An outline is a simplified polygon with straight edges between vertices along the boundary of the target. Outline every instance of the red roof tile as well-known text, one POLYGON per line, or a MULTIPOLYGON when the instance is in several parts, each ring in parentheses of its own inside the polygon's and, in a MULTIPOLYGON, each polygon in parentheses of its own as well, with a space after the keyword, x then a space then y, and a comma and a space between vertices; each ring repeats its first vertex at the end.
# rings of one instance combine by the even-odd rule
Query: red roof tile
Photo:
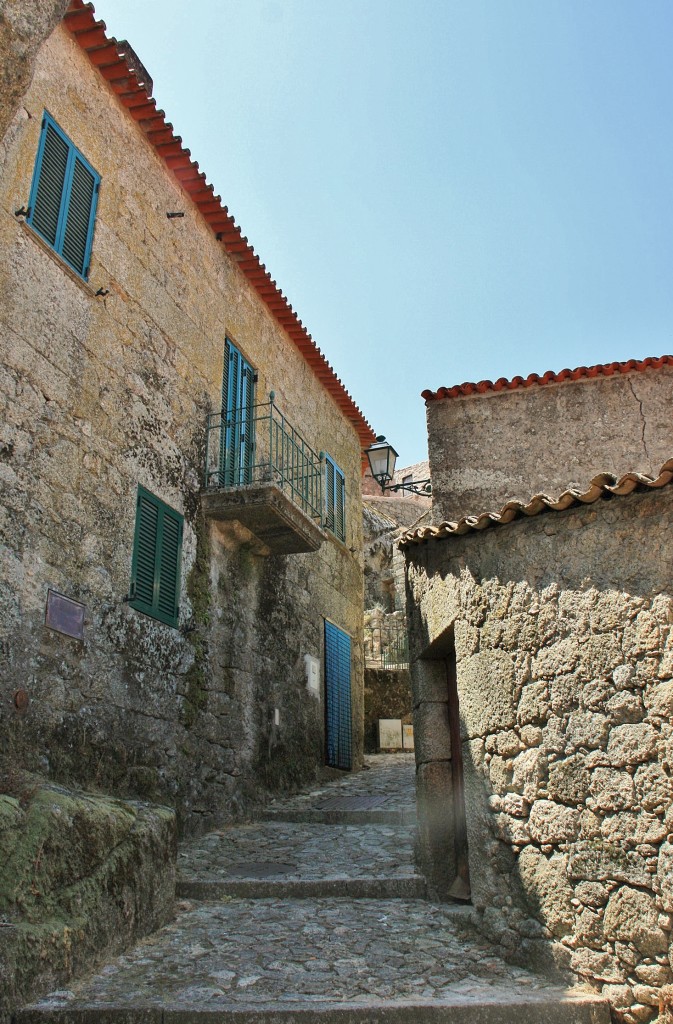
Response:
POLYGON ((564 369, 557 373, 548 371, 541 375, 534 373, 525 378, 518 376, 508 379, 503 377, 494 382, 486 379, 477 383, 468 382, 450 387, 443 387, 434 392, 428 389, 421 393, 427 403, 440 399, 502 391, 560 382, 603 376, 608 377, 617 374, 623 374, 633 371, 642 371, 649 368, 658 369, 665 365, 673 365, 673 355, 664 355, 660 357, 649 357, 643 360, 633 360, 594 365, 589 367, 581 366, 574 369, 564 369))
POLYGON ((120 53, 118 40, 107 36, 105 22, 96 20, 93 4, 78 0, 72 0, 63 20, 64 24, 126 108, 152 146, 177 179, 183 189, 197 206, 212 230, 297 347, 344 414, 356 429, 362 447, 368 447, 375 439, 375 433, 291 306, 228 211, 200 171, 198 163, 192 160, 189 150, 182 147, 180 137, 174 134, 172 126, 131 70, 124 55, 120 53))
POLYGON ((636 473, 627 473, 618 479, 611 474, 600 474, 594 477, 586 491, 568 489, 556 500, 544 494, 534 495, 527 504, 514 500, 507 501, 498 512, 487 512, 472 516, 465 516, 454 522, 447 521, 435 526, 412 530, 403 535, 399 543, 400 548, 436 540, 458 536, 474 531, 481 531, 491 526, 504 525, 519 517, 531 517, 547 511, 563 511, 577 504, 591 504, 606 496, 625 496, 636 490, 655 489, 666 486, 673 481, 673 459, 669 459, 662 466, 658 476, 654 478, 636 473))

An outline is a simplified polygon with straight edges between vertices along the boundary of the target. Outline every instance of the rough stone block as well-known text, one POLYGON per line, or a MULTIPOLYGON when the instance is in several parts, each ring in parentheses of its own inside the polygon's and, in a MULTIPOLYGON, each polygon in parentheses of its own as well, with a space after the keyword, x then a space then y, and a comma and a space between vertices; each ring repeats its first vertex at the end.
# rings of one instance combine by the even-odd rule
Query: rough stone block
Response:
POLYGON ((567 743, 570 749, 578 749, 583 748, 590 749, 603 748, 607 740, 609 728, 609 723, 604 715, 592 712, 577 710, 570 715, 566 732, 567 743))
POLYGON ((532 804, 529 821, 530 833, 533 839, 542 844, 555 844, 572 840, 576 838, 579 830, 579 811, 561 804, 556 803, 550 800, 539 800, 532 804))
POLYGON ((608 743, 607 752, 610 761, 614 766, 619 767, 638 764, 655 758, 657 753, 657 745, 658 739, 656 731, 649 725, 643 724, 629 724, 617 726, 611 730, 608 743))
POLYGON ((669 840, 661 845, 658 856, 657 873, 657 877, 663 909, 668 912, 673 912, 673 845, 669 840))
POLYGON ((617 958, 608 953, 600 952, 585 948, 579 948, 574 951, 571 960, 571 968, 579 974, 593 980, 619 984, 626 980, 627 972, 617 958))
POLYGON ((639 694, 626 691, 620 691, 612 696, 606 703, 606 710, 612 725, 641 722, 644 710, 642 700, 639 694))
POLYGON ((655 956, 668 950, 668 936, 658 925, 658 912, 654 897, 642 891, 623 886, 610 897, 605 911, 604 930, 607 939, 633 943, 644 956, 655 956))
POLYGON ((558 938, 571 933, 575 920, 574 909, 572 905, 573 891, 566 874, 564 862, 561 858, 549 860, 535 846, 529 845, 522 848, 516 863, 519 877, 531 908, 540 921, 558 938))
POLYGON ((644 859, 638 854, 632 851, 624 851, 619 845, 607 843, 603 840, 583 840, 576 843, 570 851, 568 869, 570 878, 578 880, 597 881, 614 880, 648 887, 651 883, 651 876, 646 870, 644 859))
POLYGON ((548 792, 551 799, 570 805, 583 804, 589 791, 591 776, 585 765, 584 755, 576 754, 570 757, 554 763, 549 768, 548 792))
POLYGON ((629 773, 609 768, 597 767, 591 775, 590 784, 590 790, 594 798, 594 803, 596 808, 603 811, 616 811, 628 809, 634 806, 635 800, 635 794, 633 778, 629 773))
POLYGON ((416 762, 419 765, 437 761, 449 760, 451 756, 451 746, 448 707, 446 703, 437 703, 423 702, 414 709, 414 727, 416 762))
POLYGON ((481 652, 460 663, 458 667, 458 690, 464 733, 468 739, 511 728, 516 724, 516 711, 513 698, 514 678, 514 663, 512 657, 503 651, 494 650, 481 652))

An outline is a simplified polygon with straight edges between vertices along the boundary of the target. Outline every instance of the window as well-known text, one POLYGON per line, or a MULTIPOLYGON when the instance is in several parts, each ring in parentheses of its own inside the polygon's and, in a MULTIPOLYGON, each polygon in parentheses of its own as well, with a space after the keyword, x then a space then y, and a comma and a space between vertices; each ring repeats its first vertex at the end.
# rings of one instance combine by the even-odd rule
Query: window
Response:
POLYGON ((252 469, 254 460, 255 430, 254 408, 256 375, 254 370, 230 340, 226 338, 223 365, 222 400, 222 425, 220 441, 220 486, 238 486, 252 482, 252 469))
POLYGON ((345 542, 345 478, 343 473, 329 455, 325 455, 325 527, 332 532, 340 540, 345 542))
POLYGON ((132 607, 172 626, 177 626, 179 610, 181 553, 183 530, 183 516, 139 485, 131 576, 130 603, 132 607))
POLYGON ((91 248, 100 177, 69 140, 49 114, 44 112, 41 133, 30 196, 27 223, 84 279, 88 277, 91 248))

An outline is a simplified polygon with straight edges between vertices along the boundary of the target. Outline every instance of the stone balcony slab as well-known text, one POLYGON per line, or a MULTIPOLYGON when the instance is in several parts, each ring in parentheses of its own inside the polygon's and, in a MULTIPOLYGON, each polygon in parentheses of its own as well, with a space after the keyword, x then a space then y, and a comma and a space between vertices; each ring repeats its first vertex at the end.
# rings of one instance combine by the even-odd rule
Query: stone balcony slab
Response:
POLYGON ((238 521, 258 539, 268 550, 269 554, 287 554, 313 552, 318 550, 327 536, 318 523, 304 512, 274 482, 261 482, 226 488, 210 488, 202 492, 202 508, 206 517, 221 522, 238 521))

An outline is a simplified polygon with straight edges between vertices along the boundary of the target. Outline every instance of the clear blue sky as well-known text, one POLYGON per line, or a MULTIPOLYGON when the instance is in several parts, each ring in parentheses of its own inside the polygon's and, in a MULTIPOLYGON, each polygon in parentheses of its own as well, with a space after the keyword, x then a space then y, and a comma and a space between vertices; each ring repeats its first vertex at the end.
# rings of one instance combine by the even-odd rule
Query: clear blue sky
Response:
POLYGON ((154 78, 156 98, 374 427, 397 446, 401 465, 426 457, 425 409, 420 390, 463 382, 671 352, 673 319, 673 4, 668 0, 255 0, 97 0, 96 11, 117 38, 128 38, 154 78))

